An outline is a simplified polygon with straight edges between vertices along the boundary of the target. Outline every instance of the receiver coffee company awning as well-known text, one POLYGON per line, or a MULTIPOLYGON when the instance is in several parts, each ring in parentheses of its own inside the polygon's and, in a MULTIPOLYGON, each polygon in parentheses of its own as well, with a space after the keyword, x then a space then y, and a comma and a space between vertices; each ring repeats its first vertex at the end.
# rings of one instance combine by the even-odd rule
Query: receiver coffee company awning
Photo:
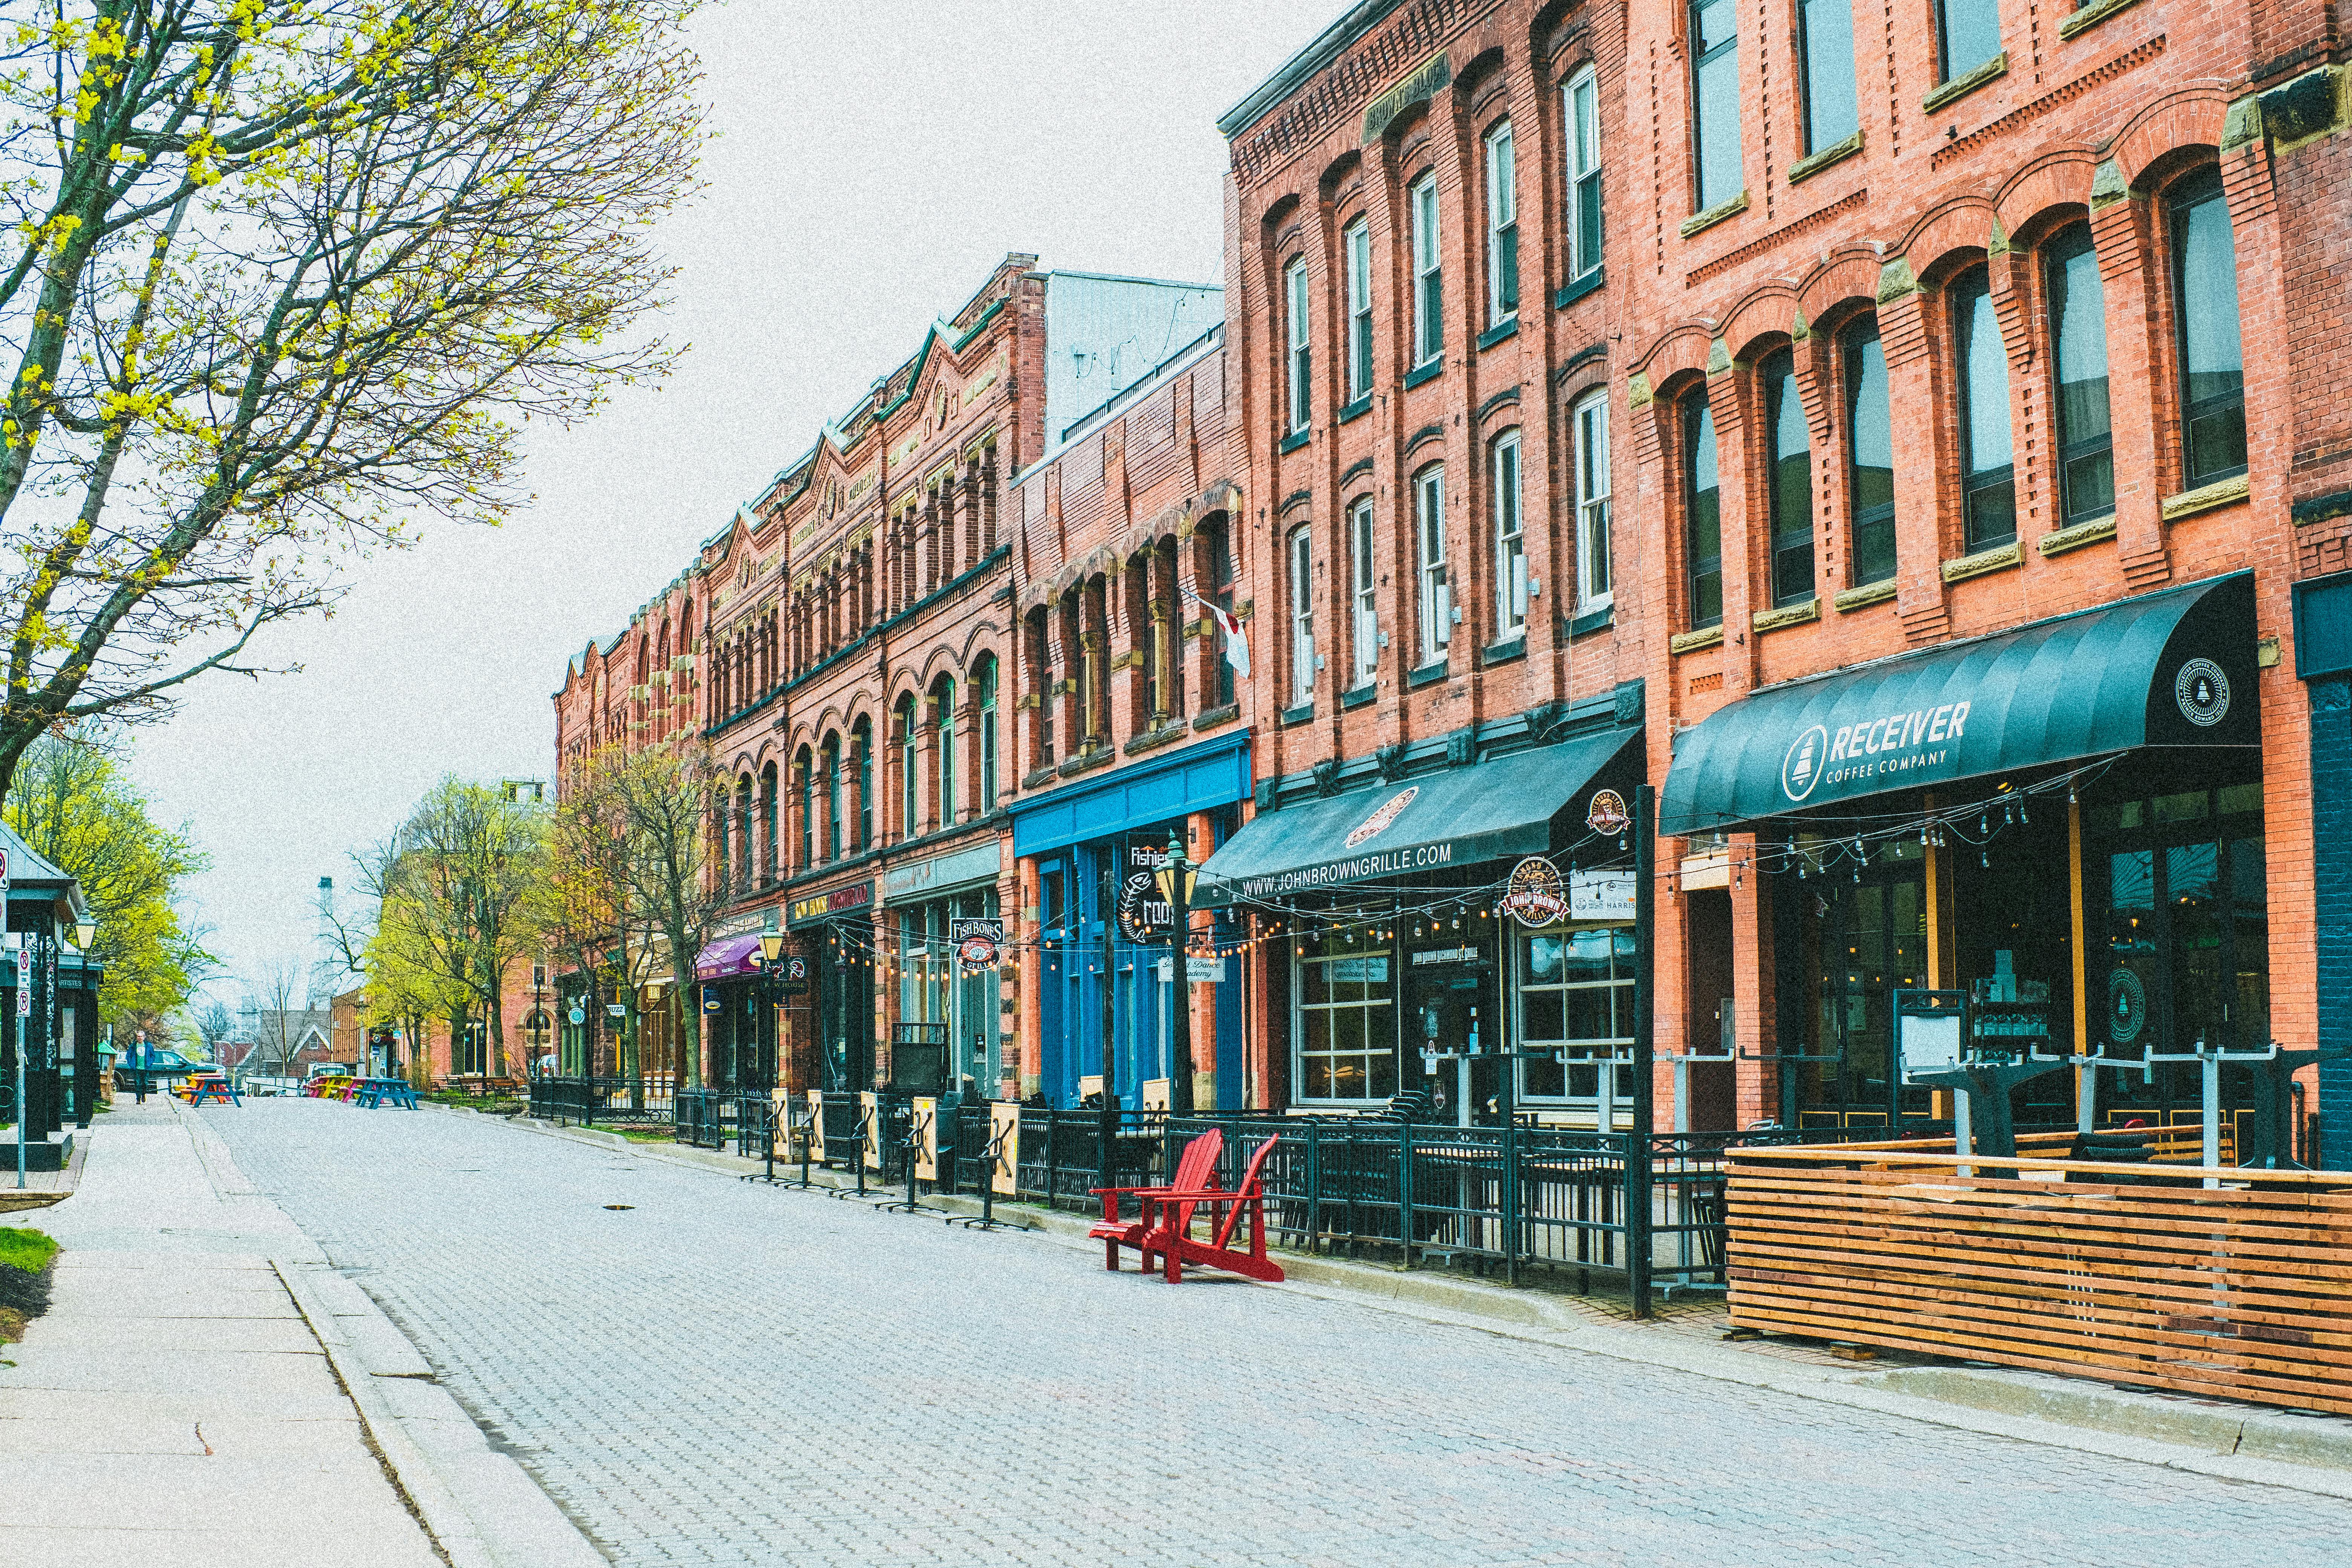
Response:
POLYGON ((1604 770, 1640 738, 1638 728, 1615 731, 1260 814, 1211 857, 1199 881, 1195 903, 1216 905, 1444 869, 1502 858, 1544 853, 1554 846, 1556 825, 1570 816, 1577 825, 1569 837, 1580 836, 1587 795, 1604 770))
POLYGON ((1671 836, 1704 832, 1873 795, 2147 747, 2257 745, 2252 576, 2243 573, 2137 597, 1981 637, 1761 689, 1680 734, 1661 803, 1659 832, 1671 836))

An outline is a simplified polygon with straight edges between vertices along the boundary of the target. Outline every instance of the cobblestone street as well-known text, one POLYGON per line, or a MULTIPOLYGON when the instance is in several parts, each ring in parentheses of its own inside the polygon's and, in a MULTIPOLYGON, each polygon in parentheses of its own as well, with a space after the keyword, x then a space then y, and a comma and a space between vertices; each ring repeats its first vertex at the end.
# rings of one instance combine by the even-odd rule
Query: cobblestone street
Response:
POLYGON ((279 1100, 204 1112, 249 1176, 396 1319, 448 1384, 619 1564, 1104 1564, 1358 1568, 1370 1564, 2091 1564, 2232 1562, 2254 1552, 2270 1568, 2342 1563, 2352 1503, 1902 1420, 1260 1287, 1216 1281, 1169 1289, 1035 1237, 988 1236, 810 1194, 772 1190, 477 1119, 279 1100))

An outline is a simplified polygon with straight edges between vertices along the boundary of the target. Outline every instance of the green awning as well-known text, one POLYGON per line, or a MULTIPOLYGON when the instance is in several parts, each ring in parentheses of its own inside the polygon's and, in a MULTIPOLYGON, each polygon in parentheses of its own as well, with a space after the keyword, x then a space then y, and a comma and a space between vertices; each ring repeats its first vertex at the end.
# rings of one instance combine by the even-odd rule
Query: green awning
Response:
POLYGON ((1874 795, 2145 748, 2259 745, 2252 574, 2241 573, 1756 691, 1680 734, 1663 794, 1658 831, 1670 837, 1705 832, 1874 795))
POLYGON ((1540 854, 1583 836, 1591 790, 1613 785, 1628 804, 1641 768, 1640 729, 1624 728, 1259 814, 1206 861, 1193 901, 1212 906, 1465 867, 1489 860, 1540 854))

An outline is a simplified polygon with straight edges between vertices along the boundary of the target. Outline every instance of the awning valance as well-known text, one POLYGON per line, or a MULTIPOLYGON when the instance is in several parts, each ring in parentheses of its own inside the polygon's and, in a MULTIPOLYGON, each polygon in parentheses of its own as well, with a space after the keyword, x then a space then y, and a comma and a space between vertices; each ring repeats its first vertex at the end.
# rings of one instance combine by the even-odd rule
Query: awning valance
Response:
POLYGON ((1659 832, 1672 837, 1705 832, 1874 795, 2143 748, 2258 745, 2252 577, 2243 573, 2133 598, 1999 633, 1761 689, 1727 705, 1680 736, 1661 801, 1659 832))
POLYGON ((1556 846, 1556 831, 1583 821, 1591 788, 1614 784, 1626 798, 1639 772, 1639 729, 1625 728, 1260 814, 1211 857, 1203 869, 1193 901, 1212 906, 1464 867, 1502 858, 1544 853, 1556 846), (1629 748, 1624 779, 1601 777, 1629 748))
POLYGON ((761 948, 761 935, 756 933, 718 939, 703 949, 697 961, 696 972, 698 978, 705 981, 756 972, 761 948))

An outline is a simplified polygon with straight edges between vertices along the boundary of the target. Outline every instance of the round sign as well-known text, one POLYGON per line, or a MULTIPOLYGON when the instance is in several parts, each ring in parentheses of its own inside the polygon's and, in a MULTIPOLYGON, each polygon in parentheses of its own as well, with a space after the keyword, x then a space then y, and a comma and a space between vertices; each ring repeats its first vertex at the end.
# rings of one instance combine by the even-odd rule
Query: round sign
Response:
POLYGON ((998 959, 997 943, 986 935, 973 935, 966 938, 958 949, 959 961, 967 967, 982 968, 994 964, 998 959))
MULTIPOLYGON (((1588 826, 1593 832, 1604 836, 1615 836, 1622 834, 1630 825, 1631 818, 1622 796, 1615 790, 1604 789, 1595 793, 1590 802, 1587 819, 1588 826)), ((1522 862, 1523 868, 1529 862, 1522 862)))
POLYGON ((1155 876, 1147 870, 1130 874, 1123 884, 1118 910, 1118 920, 1121 931, 1130 942, 1147 943, 1163 941, 1173 921, 1172 910, 1166 900, 1160 897, 1155 876))
POLYGON ((1544 858, 1533 857, 1521 860, 1510 875, 1501 906, 1525 926, 1542 927, 1557 923, 1569 913, 1569 901, 1559 870, 1544 858))
POLYGON ((585 1023, 585 1012, 583 1006, 576 1005, 570 1008, 568 1015, 570 1023, 576 1026, 585 1023))
POLYGON ((1816 724, 1806 729, 1797 739, 1784 758, 1780 779, 1785 795, 1793 802, 1801 802, 1807 798, 1819 782, 1823 756, 1828 748, 1828 737, 1824 726, 1816 724))
POLYGON ((786 972, 788 980, 794 983, 804 983, 808 977, 808 965, 805 957, 795 956, 787 960, 786 972))
POLYGON ((1419 792, 1418 786, 1409 786, 1387 802, 1345 837, 1344 847, 1352 850, 1387 829, 1416 797, 1419 792))
POLYGON ((2231 691, 2225 673, 2211 660, 2200 658, 2188 660, 2176 675, 2175 689, 2176 703, 2185 719, 2202 729, 2219 724, 2228 714, 2231 691))
POLYGON ((2109 978, 2109 1031, 2111 1039, 2118 1044, 2128 1044, 2137 1039, 2146 1022, 2147 999, 2145 986, 2140 977, 2128 969, 2118 967, 2111 972, 2109 978))

